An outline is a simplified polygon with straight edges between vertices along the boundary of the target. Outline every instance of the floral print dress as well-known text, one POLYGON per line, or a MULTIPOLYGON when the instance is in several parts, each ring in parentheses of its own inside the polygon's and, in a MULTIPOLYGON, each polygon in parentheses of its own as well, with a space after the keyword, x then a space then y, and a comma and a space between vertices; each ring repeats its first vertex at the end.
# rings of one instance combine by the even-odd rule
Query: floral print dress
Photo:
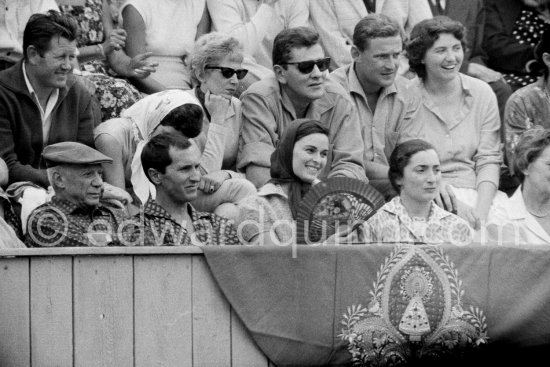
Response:
MULTIPOLYGON (((102 121, 112 118, 118 118, 123 111, 142 98, 141 93, 130 83, 127 80, 114 77, 114 72, 110 70, 106 62, 99 60, 94 60, 79 64, 83 75, 87 77, 95 86, 95 94, 101 106, 102 121)), ((85 6, 75 5, 61 5, 60 8, 63 13, 72 15, 78 21, 81 32, 77 40, 77 46, 81 47, 94 45, 102 43, 105 35, 102 20, 102 0, 86 0, 85 6)))

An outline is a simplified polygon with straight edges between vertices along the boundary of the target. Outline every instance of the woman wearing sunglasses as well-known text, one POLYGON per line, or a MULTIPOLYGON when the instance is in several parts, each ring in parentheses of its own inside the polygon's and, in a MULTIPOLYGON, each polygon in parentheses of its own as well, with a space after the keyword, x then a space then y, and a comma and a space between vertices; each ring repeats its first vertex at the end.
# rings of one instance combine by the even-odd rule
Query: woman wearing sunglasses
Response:
POLYGON ((204 112, 202 134, 196 139, 198 144, 205 147, 202 158, 203 178, 209 180, 218 185, 231 178, 245 178, 244 174, 236 173, 236 163, 239 137, 242 126, 241 102, 234 95, 241 81, 247 75, 247 70, 242 68, 243 55, 242 50, 237 39, 217 32, 213 32, 200 37, 196 42, 189 61, 190 67, 190 73, 196 88, 185 92, 196 97, 202 105, 204 112))

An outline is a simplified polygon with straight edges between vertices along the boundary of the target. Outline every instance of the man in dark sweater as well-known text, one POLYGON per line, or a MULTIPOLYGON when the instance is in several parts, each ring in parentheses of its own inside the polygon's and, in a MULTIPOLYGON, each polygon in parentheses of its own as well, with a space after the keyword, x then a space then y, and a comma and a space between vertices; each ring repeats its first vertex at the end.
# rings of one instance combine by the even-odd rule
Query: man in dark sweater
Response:
POLYGON ((43 148, 47 145, 65 141, 77 141, 93 147, 93 129, 100 121, 97 104, 88 90, 71 72, 76 63, 77 49, 76 40, 78 26, 75 20, 52 10, 48 14, 35 14, 29 19, 23 35, 24 59, 10 68, 0 72, 0 156, 9 167, 9 182, 30 181, 42 187, 48 187, 48 180, 45 168, 40 160, 43 148))

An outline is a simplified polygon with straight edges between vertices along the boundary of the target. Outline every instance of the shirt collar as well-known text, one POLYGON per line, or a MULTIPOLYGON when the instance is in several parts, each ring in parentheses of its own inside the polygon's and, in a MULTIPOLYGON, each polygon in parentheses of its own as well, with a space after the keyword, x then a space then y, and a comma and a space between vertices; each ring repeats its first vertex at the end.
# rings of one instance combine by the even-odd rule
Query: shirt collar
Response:
MULTIPOLYGON (((172 221, 175 223, 177 223, 173 217, 161 206, 154 200, 150 199, 144 207, 144 214, 157 217, 161 217, 172 221)), ((209 213, 201 212, 197 211, 191 204, 187 203, 187 209, 193 223, 200 219, 207 219, 210 217, 209 213)))
POLYGON ((92 213, 96 210, 104 211, 107 210, 108 212, 108 208, 100 203, 98 206, 93 207, 83 208, 67 200, 58 197, 58 196, 54 195, 51 200, 51 204, 60 210, 65 214, 73 214, 80 213, 78 214, 87 213, 92 213))
MULTIPOLYGON (((39 101, 38 96, 33 87, 28 77, 26 70, 26 62, 23 61, 22 64, 23 75, 24 77, 25 83, 30 94, 32 96, 36 99, 37 103, 39 103, 39 101)), ((53 97, 54 98, 58 98, 59 94, 59 89, 55 87, 52 93, 48 98, 49 99, 53 97)))
MULTIPOLYGON (((390 201, 382 208, 389 213, 396 215, 403 220, 405 217, 408 222, 412 220, 402 204, 399 196, 397 196, 390 201)), ((453 214, 449 212, 442 209, 433 202, 431 204, 430 212, 428 217, 427 222, 438 221, 453 214)))

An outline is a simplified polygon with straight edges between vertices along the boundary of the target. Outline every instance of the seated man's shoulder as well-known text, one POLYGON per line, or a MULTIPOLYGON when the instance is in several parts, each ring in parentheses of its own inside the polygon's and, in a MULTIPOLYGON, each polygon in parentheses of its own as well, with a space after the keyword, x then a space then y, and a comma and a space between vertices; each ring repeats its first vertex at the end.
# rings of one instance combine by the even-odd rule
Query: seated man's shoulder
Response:
POLYGON ((343 86, 347 86, 349 84, 348 75, 349 71, 351 67, 351 64, 340 67, 329 74, 328 80, 331 80, 343 86))
MULTIPOLYGON (((280 88, 278 82, 274 76, 269 76, 251 84, 247 89, 241 96, 241 101, 246 100, 247 95, 259 95, 266 98, 272 96, 277 96, 280 92, 280 88)), ((246 102, 243 103, 246 104, 246 102)))

